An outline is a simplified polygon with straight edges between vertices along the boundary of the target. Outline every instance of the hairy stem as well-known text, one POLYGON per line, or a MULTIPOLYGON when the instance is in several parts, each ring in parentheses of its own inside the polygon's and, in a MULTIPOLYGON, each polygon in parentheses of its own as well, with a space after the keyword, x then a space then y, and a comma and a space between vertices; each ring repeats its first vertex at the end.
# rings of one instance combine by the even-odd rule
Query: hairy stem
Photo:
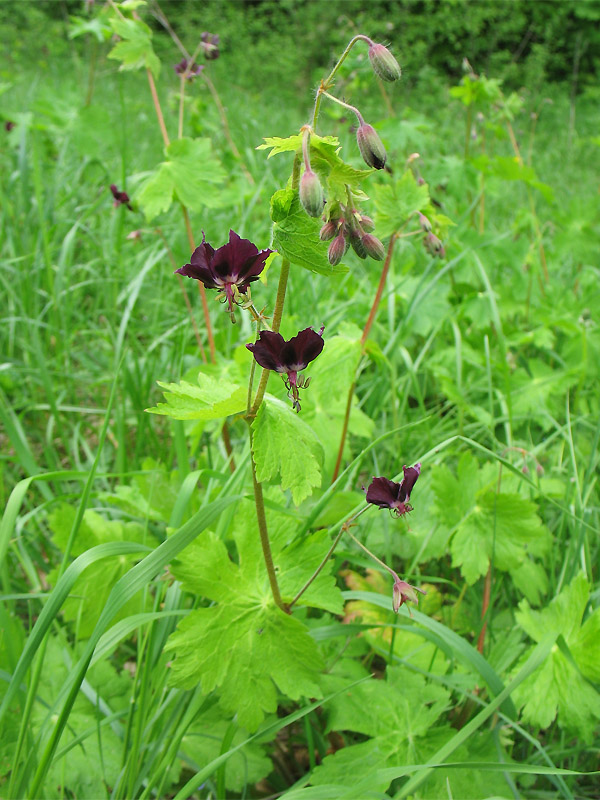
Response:
POLYGON ((328 76, 321 82, 316 95, 313 113, 312 127, 316 132, 316 125, 320 108, 321 98, 323 93, 333 86, 332 82, 335 75, 347 57, 353 46, 359 41, 365 41, 368 45, 372 44, 372 40, 368 37, 363 35, 357 35, 351 40, 328 76))
POLYGON ((165 147, 169 146, 170 142, 158 96, 154 79, 150 69, 147 68, 146 72, 152 96, 153 102, 159 125, 165 147))
MULTIPOLYGON (((370 331, 375 320, 387 278, 392 258, 395 241, 399 236, 399 232, 397 231, 392 234, 389 243, 386 258, 382 270, 376 294, 361 337, 361 346, 363 353, 370 331)), ((353 381, 349 389, 339 447, 331 483, 334 483, 339 475, 343 456, 343 452, 348 429, 353 397, 357 381, 353 381)))
POLYGON ((376 562, 392 575, 395 581, 399 583, 400 579, 396 572, 388 566, 376 556, 364 545, 348 530, 347 531, 348 534, 356 544, 376 562))

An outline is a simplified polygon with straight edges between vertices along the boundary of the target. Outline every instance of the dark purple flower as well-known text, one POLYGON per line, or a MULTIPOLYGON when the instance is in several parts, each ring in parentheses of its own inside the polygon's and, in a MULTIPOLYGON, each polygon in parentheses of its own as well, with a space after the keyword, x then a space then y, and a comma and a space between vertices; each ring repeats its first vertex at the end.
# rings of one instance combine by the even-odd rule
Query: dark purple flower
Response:
POLYGON ((208 32, 203 32, 201 35, 201 46, 206 60, 216 60, 219 56, 219 51, 218 47, 219 41, 219 36, 211 34, 208 32))
POLYGON ((286 375, 285 384, 293 400, 293 406, 296 411, 300 411, 299 396, 299 388, 306 388, 309 384, 310 379, 298 378, 298 372, 304 370, 310 362, 317 358, 323 350, 324 344, 322 337, 324 327, 317 333, 310 327, 301 331, 287 342, 280 334, 272 331, 261 331, 257 342, 245 345, 252 352, 257 363, 264 368, 286 375))
POLYGON ((412 510, 409 502, 411 492, 420 474, 421 464, 417 463, 414 467, 403 466, 404 478, 400 483, 396 483, 384 477, 377 477, 373 479, 367 491, 366 498, 367 502, 376 505, 381 508, 390 508, 399 516, 412 510))
POLYGON ((9 132, 15 127, 15 122, 14 122, 10 120, 6 120, 4 126, 6 131, 9 132))
POLYGON ((125 204, 132 211, 132 207, 130 203, 130 199, 127 193, 123 191, 119 191, 115 184, 110 184, 110 190, 114 198, 114 203, 112 204, 116 207, 120 206, 121 204, 125 204))
POLYGON ((200 74, 204 67, 203 65, 198 65, 195 61, 188 68, 188 59, 183 58, 178 64, 174 65, 174 69, 178 75, 185 75, 190 82, 193 78, 200 74))
POLYGON ((201 281, 206 288, 214 288, 225 294, 230 314, 233 314, 233 304, 237 302, 240 293, 246 294, 250 283, 257 280, 264 268, 267 257, 274 251, 267 249, 259 252, 256 246, 249 240, 240 238, 232 229, 229 234, 229 242, 216 250, 205 240, 204 231, 201 245, 194 250, 189 263, 174 272, 201 281))

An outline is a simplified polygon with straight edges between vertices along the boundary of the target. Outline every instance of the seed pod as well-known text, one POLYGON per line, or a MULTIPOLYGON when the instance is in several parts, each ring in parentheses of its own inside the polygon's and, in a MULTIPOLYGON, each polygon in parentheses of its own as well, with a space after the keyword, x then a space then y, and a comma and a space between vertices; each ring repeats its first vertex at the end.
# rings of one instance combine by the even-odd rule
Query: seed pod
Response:
POLYGON ((339 225, 339 220, 330 220, 321 227, 320 233, 320 237, 321 241, 328 241, 332 239, 336 235, 339 225))
POLYGON ((346 251, 347 243, 343 231, 340 232, 332 241, 328 249, 328 259, 331 265, 335 266, 339 264, 346 251))
POLYGON ((362 156, 367 165, 376 169, 381 169, 385 166, 387 155, 384 146, 374 128, 370 124, 362 123, 357 131, 357 143, 362 156))
POLYGON ((368 254, 363 242, 363 238, 357 228, 351 228, 350 230, 349 237, 350 243, 355 253, 362 259, 366 259, 368 254))
POLYGON ((304 173, 300 182, 299 194, 302 205, 307 214, 312 217, 319 217, 323 211, 323 191, 318 176, 311 170, 306 170, 304 173))
POLYGON ((369 49, 369 58, 374 71, 381 79, 389 82, 393 82, 400 79, 401 75, 401 68, 397 61, 390 51, 383 44, 372 43, 369 49))
POLYGON ((366 234, 362 239, 362 243, 367 253, 372 259, 380 261, 385 259, 385 249, 383 243, 376 237, 371 234, 366 234))

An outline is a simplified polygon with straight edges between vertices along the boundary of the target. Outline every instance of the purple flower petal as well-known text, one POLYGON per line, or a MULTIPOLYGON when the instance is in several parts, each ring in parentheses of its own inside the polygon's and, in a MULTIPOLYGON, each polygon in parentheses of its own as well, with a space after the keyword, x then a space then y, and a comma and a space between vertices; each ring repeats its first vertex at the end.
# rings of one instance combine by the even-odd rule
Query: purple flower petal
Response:
POLYGON ((309 327, 300 332, 294 337, 287 342, 282 355, 282 360, 288 367, 288 371, 298 372, 306 368, 309 363, 318 357, 322 351, 324 346, 324 342, 322 336, 309 327))
POLYGON ((270 331, 260 331, 259 338, 255 343, 250 343, 245 346, 253 353, 255 359, 259 365, 266 369, 282 372, 287 371, 282 362, 281 357, 282 351, 286 343, 282 336, 278 333, 270 331))
POLYGON ((401 484, 392 481, 384 477, 375 477, 368 488, 366 498, 367 502, 376 505, 381 508, 397 508, 400 502, 399 497, 401 489, 401 484))
POLYGON ((401 483, 401 488, 399 496, 399 499, 404 502, 409 500, 411 492, 420 474, 421 464, 417 463, 414 467, 403 466, 404 477, 401 483))

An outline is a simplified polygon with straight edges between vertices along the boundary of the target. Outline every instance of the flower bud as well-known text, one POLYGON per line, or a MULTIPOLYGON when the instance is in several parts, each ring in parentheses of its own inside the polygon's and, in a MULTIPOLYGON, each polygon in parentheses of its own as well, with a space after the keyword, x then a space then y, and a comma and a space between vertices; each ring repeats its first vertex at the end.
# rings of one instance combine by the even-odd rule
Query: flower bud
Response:
POLYGON ((339 264, 346 251, 347 246, 344 234, 342 230, 333 240, 329 246, 328 251, 328 259, 331 265, 335 266, 339 264))
POLYGON ((351 228, 349 233, 349 237, 350 243, 353 249, 358 256, 362 259, 366 259, 368 254, 363 242, 363 238, 357 228, 351 228))
POLYGON ((383 243, 376 237, 371 234, 367 234, 362 237, 362 243, 367 253, 372 259, 380 261, 385 259, 385 249, 383 243))
POLYGON ((372 126, 363 122, 359 127, 357 131, 357 143, 362 156, 367 165, 376 169, 382 169, 385 165, 387 155, 382 142, 378 135, 372 126))
POLYGON ((437 236, 430 232, 425 236, 424 241, 424 245, 427 251, 433 256, 437 256, 440 258, 445 258, 445 250, 442 243, 437 236))
POLYGON ((330 220, 321 227, 320 233, 320 237, 321 241, 328 241, 332 239, 336 234, 338 229, 338 220, 330 220))
POLYGON ((307 214, 312 217, 319 217, 323 211, 323 191, 318 176, 311 170, 306 170, 304 173, 300 182, 299 194, 302 205, 307 214))
POLYGON ((423 231, 427 233, 431 233, 432 229, 432 225, 427 217, 420 212, 418 216, 420 226, 423 231))
POLYGON ((365 232, 371 232, 375 229, 375 224, 373 220, 368 216, 364 215, 360 215, 359 221, 361 226, 365 232))
POLYGON ((381 79, 389 82, 393 82, 400 79, 401 75, 401 68, 394 56, 384 45, 376 43, 372 43, 369 49, 369 58, 374 71, 381 79))

